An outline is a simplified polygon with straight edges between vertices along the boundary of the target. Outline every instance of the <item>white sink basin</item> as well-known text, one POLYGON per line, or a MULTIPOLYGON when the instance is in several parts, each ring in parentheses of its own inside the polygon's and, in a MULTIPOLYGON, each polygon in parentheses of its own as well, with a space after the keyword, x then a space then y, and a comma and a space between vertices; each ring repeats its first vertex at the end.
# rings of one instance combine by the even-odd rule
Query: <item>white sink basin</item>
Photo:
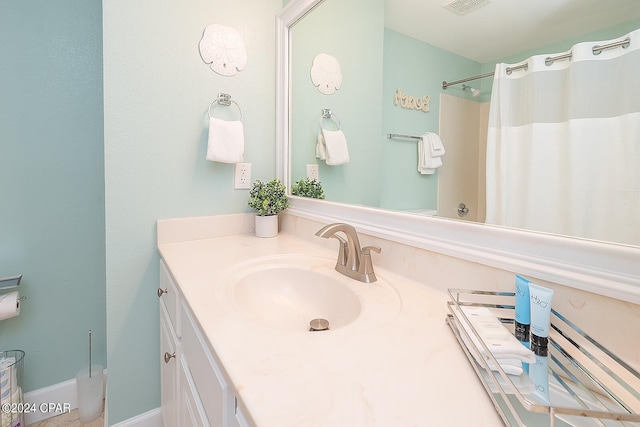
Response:
POLYGON ((250 320, 270 328, 286 331, 309 331, 311 320, 318 318, 328 320, 329 332, 360 323, 368 318, 370 326, 378 325, 393 318, 400 308, 399 296, 391 286, 379 277, 377 282, 366 284, 346 277, 335 271, 335 259, 300 255, 279 255, 259 258, 237 264, 228 269, 221 277, 220 286, 232 308, 250 320))

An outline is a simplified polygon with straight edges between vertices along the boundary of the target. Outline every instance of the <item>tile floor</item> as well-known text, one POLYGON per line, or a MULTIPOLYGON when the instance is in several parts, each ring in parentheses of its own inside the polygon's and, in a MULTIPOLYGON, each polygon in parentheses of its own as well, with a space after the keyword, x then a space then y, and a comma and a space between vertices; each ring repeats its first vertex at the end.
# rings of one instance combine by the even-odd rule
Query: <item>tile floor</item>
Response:
POLYGON ((78 417, 78 411, 76 410, 42 421, 32 424, 26 427, 103 427, 104 423, 103 415, 100 417, 85 424, 80 421, 78 417))

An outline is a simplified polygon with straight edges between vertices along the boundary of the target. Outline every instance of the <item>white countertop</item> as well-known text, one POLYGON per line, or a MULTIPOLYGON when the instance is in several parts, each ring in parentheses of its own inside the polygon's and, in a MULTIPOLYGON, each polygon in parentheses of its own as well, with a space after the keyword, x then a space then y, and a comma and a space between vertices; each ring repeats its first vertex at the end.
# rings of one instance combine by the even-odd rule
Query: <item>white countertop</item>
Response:
MULTIPOLYGON (((213 351, 222 363, 243 407, 257 427, 325 427, 492 426, 502 425, 502 421, 445 321, 447 295, 387 270, 376 268, 376 275, 393 286, 401 298, 401 308, 392 320, 376 328, 341 329, 317 333, 280 331, 257 324, 232 309, 217 289, 218 279, 228 266, 253 258, 279 254, 303 254, 337 258, 337 245, 333 251, 286 233, 280 233, 277 237, 263 240, 247 234, 174 243, 159 244, 159 251, 202 329, 213 351)), ((463 283, 451 283, 447 287, 465 287, 463 283)))

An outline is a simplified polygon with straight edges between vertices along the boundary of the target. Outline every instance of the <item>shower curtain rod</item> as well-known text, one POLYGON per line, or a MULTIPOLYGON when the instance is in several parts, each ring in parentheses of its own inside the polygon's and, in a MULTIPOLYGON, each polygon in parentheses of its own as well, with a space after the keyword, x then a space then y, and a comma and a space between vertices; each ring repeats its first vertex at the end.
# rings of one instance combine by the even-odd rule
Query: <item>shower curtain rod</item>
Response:
POLYGON ((442 88, 445 90, 450 86, 470 81, 488 77, 493 76, 494 76, 494 72, 484 74, 480 75, 459 80, 451 82, 447 82, 445 81, 442 82, 442 88))
MULTIPOLYGON (((592 51, 593 55, 599 55, 602 51, 618 47, 625 49, 630 46, 630 38, 628 37, 622 40, 604 45, 599 45, 593 46, 592 51)), ((494 76, 494 72, 483 74, 480 75, 450 82, 442 81, 442 87, 445 91, 450 86, 492 76, 494 76)), ((548 66, 559 60, 571 59, 573 53, 569 52, 569 53, 556 56, 557 57, 547 57, 544 63, 548 66)), ((507 68, 505 73, 509 74, 513 71, 521 69, 528 69, 528 62, 517 66, 507 68)))

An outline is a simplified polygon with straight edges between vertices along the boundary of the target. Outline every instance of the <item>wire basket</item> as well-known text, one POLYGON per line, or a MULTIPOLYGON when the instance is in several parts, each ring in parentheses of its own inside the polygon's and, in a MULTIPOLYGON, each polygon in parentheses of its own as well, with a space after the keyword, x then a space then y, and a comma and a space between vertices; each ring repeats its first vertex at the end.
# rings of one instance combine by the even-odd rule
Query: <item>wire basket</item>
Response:
POLYGON ((460 307, 486 307, 513 335, 515 293, 462 289, 448 289, 450 300, 448 304, 451 313, 447 317, 447 323, 451 328, 506 426, 521 427, 542 426, 559 427, 577 426, 600 427, 640 427, 640 373, 599 343, 574 323, 552 308, 548 357, 536 358, 536 379, 533 374, 534 364, 528 364, 528 372, 519 376, 508 376, 494 358, 495 371, 489 367, 484 358, 475 359, 473 352, 480 353, 481 345, 487 355, 490 351, 460 307), (480 345, 471 348, 465 343, 472 342, 471 335, 476 337, 480 345), (465 329, 464 324, 469 325, 469 332, 465 329), (539 374, 543 372, 541 382, 539 374))
POLYGON ((24 427, 23 388, 23 364, 25 353, 21 350, 11 350, 7 351, 0 351, 0 427, 24 427))

